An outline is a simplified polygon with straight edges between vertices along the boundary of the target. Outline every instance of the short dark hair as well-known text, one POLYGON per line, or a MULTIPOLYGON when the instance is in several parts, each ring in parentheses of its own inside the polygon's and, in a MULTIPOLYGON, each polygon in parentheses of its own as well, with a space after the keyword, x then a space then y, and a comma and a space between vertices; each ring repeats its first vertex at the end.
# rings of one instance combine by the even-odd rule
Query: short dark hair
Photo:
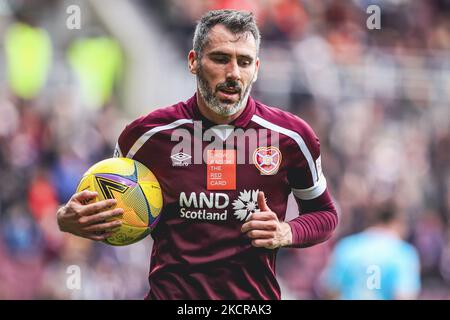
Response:
POLYGON ((398 207, 393 200, 387 200, 375 205, 374 211, 373 222, 375 224, 381 223, 382 224, 388 224, 394 221, 395 220, 400 219, 402 216, 399 211, 398 207))
POLYGON ((201 57, 203 49, 208 42, 208 33, 214 26, 220 24, 225 26, 231 33, 240 34, 250 32, 253 36, 256 42, 256 53, 258 56, 260 43, 260 33, 253 14, 250 12, 225 9, 223 10, 216 10, 207 12, 206 14, 202 16, 196 27, 193 40, 193 48, 199 57, 201 57))

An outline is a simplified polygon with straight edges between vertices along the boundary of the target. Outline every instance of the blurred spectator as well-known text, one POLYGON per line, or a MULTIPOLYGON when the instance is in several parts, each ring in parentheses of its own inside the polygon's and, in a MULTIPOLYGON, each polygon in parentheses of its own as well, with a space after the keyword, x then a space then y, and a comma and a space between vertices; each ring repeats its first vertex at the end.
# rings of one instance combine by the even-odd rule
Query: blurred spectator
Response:
POLYGON ((77 39, 70 47, 68 53, 70 64, 78 78, 81 88, 82 102, 88 106, 95 109, 103 106, 111 99, 114 86, 120 75, 123 63, 121 50, 119 45, 114 39, 104 36, 102 37, 96 37, 77 39))
POLYGON ((6 65, 8 72, 8 81, 14 94, 23 99, 30 99, 36 97, 45 84, 48 75, 52 57, 52 48, 51 41, 48 34, 44 29, 32 26, 23 22, 18 22, 9 26, 5 36, 6 65))
POLYGON ((337 244, 331 256, 330 263, 325 269, 323 277, 323 285, 328 296, 344 299, 414 299, 418 297, 420 290, 420 264, 418 254, 414 247, 401 239, 405 236, 406 228, 405 220, 393 206, 385 204, 375 215, 372 226, 360 233, 343 238, 337 244))

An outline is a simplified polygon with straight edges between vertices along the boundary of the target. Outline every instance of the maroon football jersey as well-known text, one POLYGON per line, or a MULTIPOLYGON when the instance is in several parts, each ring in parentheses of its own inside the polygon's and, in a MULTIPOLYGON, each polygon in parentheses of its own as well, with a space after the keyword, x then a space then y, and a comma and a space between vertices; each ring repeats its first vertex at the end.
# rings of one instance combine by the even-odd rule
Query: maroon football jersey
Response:
POLYGON ((172 106, 158 109, 128 125, 119 137, 115 155, 134 159, 144 164, 155 174, 162 188, 164 204, 160 220, 152 234, 154 240, 149 277, 150 291, 147 298, 152 299, 280 299, 280 289, 275 277, 276 250, 252 247, 250 238, 241 232, 241 227, 254 211, 258 210, 257 197, 258 191, 264 191, 268 207, 277 214, 280 221, 284 221, 289 193, 293 192, 300 208, 298 217, 289 222, 293 236, 293 247, 307 247, 328 239, 337 224, 337 215, 326 187, 326 181, 321 169, 319 141, 311 128, 301 119, 287 112, 266 106, 250 97, 243 113, 229 125, 216 125, 200 114, 195 94, 190 100, 172 106))

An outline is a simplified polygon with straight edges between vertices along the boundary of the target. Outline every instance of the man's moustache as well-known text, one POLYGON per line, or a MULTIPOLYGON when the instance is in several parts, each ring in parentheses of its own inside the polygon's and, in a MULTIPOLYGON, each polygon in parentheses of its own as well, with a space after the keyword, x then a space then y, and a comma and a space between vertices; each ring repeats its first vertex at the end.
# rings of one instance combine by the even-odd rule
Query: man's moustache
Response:
POLYGON ((216 91, 217 93, 219 90, 234 89, 239 93, 243 92, 242 91, 242 88, 240 84, 237 82, 225 82, 227 83, 222 83, 218 85, 217 84, 216 91))

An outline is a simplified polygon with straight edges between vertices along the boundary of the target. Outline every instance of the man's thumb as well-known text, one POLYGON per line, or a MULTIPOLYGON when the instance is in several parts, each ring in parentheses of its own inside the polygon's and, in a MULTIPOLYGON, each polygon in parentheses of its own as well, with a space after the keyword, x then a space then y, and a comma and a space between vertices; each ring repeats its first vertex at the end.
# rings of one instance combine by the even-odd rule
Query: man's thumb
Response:
POLYGON ((265 197, 264 192, 260 191, 258 194, 258 206, 261 212, 262 211, 270 211, 269 207, 267 205, 265 197))

